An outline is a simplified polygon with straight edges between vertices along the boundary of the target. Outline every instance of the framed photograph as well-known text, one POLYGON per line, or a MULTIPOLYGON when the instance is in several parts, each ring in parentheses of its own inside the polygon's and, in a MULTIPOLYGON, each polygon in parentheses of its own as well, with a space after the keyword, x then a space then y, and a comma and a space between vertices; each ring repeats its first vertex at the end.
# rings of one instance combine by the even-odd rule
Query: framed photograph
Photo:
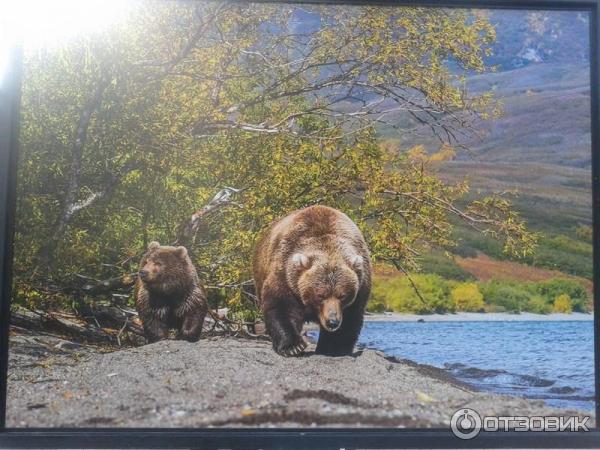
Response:
POLYGON ((205 0, 81 2, 58 0, 6 5, 0 21, 0 267, 1 300, 0 446, 11 448, 192 448, 325 448, 594 447, 600 445, 597 427, 600 340, 597 335, 599 214, 598 1, 249 2, 205 0))

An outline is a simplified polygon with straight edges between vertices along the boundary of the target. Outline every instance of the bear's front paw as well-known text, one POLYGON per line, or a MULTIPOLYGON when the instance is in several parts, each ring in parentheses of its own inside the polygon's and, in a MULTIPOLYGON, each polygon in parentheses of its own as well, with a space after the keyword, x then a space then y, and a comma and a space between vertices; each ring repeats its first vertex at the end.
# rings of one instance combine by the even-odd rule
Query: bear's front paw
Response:
POLYGON ((304 351, 308 344, 303 338, 299 338, 299 341, 295 341, 294 343, 282 343, 275 347, 275 351, 280 355, 286 357, 293 357, 300 356, 304 351))

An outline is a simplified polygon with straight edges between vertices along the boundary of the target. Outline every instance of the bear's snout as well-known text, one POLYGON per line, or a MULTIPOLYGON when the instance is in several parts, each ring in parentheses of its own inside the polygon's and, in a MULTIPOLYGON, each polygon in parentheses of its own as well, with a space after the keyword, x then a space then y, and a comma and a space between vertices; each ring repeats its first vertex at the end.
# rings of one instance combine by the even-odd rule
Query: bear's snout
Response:
POLYGON ((331 332, 335 331, 341 326, 342 320, 342 308, 341 301, 335 298, 331 298, 324 301, 322 307, 319 319, 323 327, 327 330, 331 332))
POLYGON ((142 280, 146 279, 149 274, 150 273, 146 270, 142 269, 143 270, 139 270, 138 274, 139 276, 142 280))
POLYGON ((337 329, 340 324, 339 320, 338 320, 335 318, 331 319, 328 319, 326 322, 327 328, 331 330, 333 330, 337 329))

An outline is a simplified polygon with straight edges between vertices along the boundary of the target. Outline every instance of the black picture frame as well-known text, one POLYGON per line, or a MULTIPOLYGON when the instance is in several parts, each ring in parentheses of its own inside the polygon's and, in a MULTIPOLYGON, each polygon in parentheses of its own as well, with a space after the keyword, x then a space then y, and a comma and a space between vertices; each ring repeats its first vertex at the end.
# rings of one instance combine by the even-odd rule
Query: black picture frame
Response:
MULTIPOLYGON (((588 432, 482 432, 473 440, 460 440, 448 429, 249 429, 151 429, 101 428, 52 429, 44 428, 10 429, 5 427, 5 422, 12 265, 12 248, 15 217, 20 99, 22 52, 17 48, 13 51, 9 71, 0 85, 0 380, 0 447, 5 448, 219 448, 274 448, 477 448, 600 448, 600 428, 596 427, 588 432)), ((282 0, 288 3, 316 3, 440 7, 457 8, 570 10, 589 13, 590 50, 593 240, 595 390, 597 399, 600 390, 600 74, 599 70, 600 54, 599 30, 600 16, 600 0, 375 0, 304 0, 298 1, 282 0)), ((596 401, 596 421, 600 416, 600 402, 596 401)), ((272 2, 281 2, 281 0, 258 0, 272 2)))

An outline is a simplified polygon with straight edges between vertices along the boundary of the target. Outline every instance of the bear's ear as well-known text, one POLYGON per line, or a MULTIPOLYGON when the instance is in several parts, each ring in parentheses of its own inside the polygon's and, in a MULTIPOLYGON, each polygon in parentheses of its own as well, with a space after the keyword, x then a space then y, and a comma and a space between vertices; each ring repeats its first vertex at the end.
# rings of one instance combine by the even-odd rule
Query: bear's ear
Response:
POLYGON ((308 269, 310 266, 310 260, 305 254, 301 253, 295 253, 292 257, 292 261, 295 267, 299 269, 308 269))
POLYGON ((154 250, 160 247, 160 246, 159 242, 155 241, 153 241, 149 243, 148 248, 149 251, 154 250))
POLYGON ((351 259, 350 261, 351 265, 355 270, 361 270, 364 262, 364 258, 360 255, 354 255, 351 259))
POLYGON ((176 253, 179 257, 183 258, 187 256, 188 254, 187 249, 183 246, 179 246, 177 247, 176 248, 176 253))

